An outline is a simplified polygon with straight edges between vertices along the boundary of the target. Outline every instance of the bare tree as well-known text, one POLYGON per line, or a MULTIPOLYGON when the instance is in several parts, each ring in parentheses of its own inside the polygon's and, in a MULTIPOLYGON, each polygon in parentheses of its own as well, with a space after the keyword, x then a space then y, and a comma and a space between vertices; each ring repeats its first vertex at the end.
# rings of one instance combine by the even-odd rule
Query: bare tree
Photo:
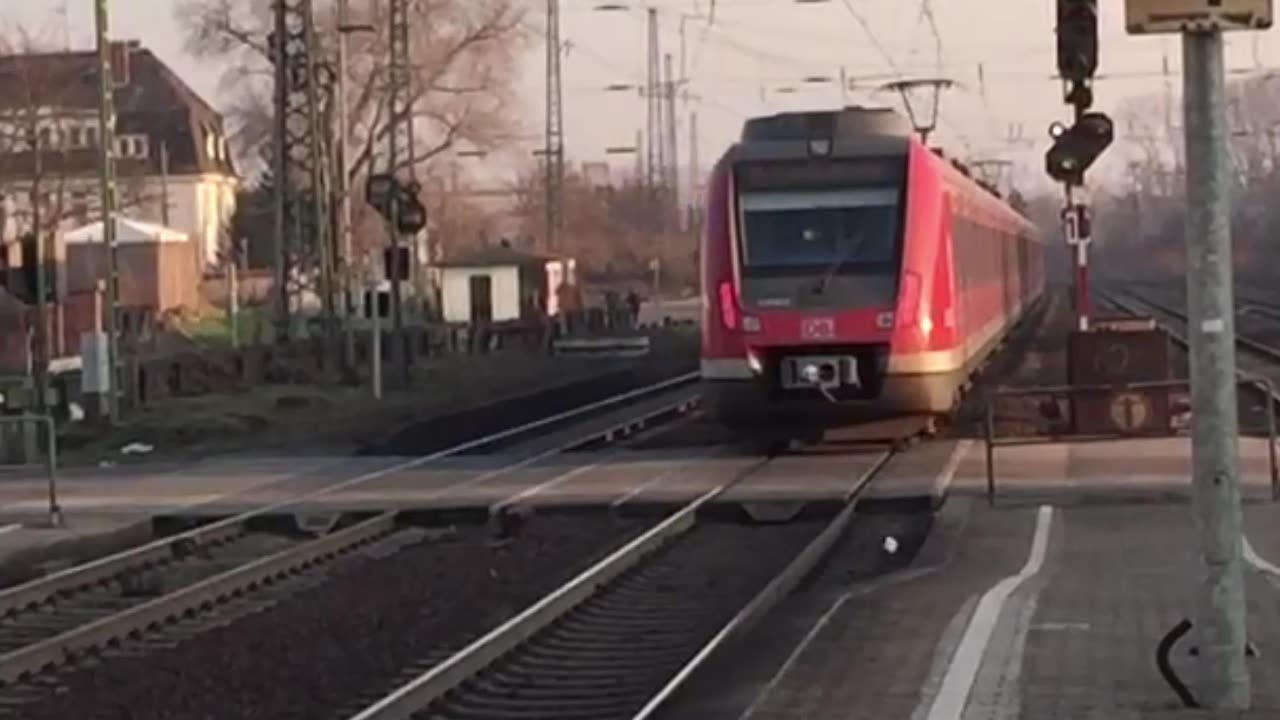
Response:
MULTIPOLYGON (((1125 186, 1110 188, 1098 201, 1098 235, 1103 241, 1100 248, 1120 264, 1166 274, 1184 272, 1183 229, 1185 204, 1196 198, 1184 198, 1181 158, 1183 140, 1178 98, 1154 94, 1125 99, 1116 115, 1123 139, 1135 148, 1125 186)), ((1273 200, 1280 187, 1280 147, 1276 136, 1280 126, 1280 78, 1266 71, 1233 80, 1227 86, 1229 147, 1236 182, 1232 216, 1233 248, 1238 277, 1247 278, 1251 273, 1268 267, 1265 259, 1274 256, 1272 239, 1280 230, 1280 213, 1273 200)))
MULTIPOLYGON (((513 102, 518 60, 530 37, 521 27, 522 13, 516 0, 410 0, 410 21, 414 29, 410 36, 411 73, 409 95, 413 102, 415 135, 421 141, 413 158, 403 158, 403 164, 421 167, 461 142, 484 149, 495 148, 517 130, 513 102)), ((223 82, 230 95, 226 115, 232 123, 237 150, 246 167, 259 163, 271 139, 271 62, 266 40, 272 28, 271 3, 267 0, 181 0, 176 15, 186 30, 188 49, 198 57, 228 63, 223 82)), ((376 32, 351 35, 348 84, 353 90, 346 110, 353 154, 348 171, 353 180, 378 166, 389 128, 387 0, 375 0, 365 3, 353 3, 351 23, 372 25, 376 32)), ((315 11, 326 58, 335 58, 334 0, 316 0, 315 11)))
MULTIPOLYGON (((626 178, 619 182, 593 186, 581 172, 567 169, 562 195, 565 245, 557 251, 576 259, 586 273, 621 279, 647 280, 651 278, 650 263, 656 259, 661 265, 664 284, 696 284, 697 226, 682 231, 671 222, 660 228, 655 222, 653 197, 637 178, 626 178)), ((535 249, 545 250, 545 197, 544 176, 540 169, 532 169, 521 176, 516 186, 517 212, 522 225, 522 235, 535 238, 535 249)))

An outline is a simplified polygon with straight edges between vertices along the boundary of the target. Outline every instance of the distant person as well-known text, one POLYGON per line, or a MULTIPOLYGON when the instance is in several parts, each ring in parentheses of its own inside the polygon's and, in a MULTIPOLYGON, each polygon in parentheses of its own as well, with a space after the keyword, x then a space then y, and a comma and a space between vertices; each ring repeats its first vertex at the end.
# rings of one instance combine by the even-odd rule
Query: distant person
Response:
POLYGON ((626 303, 629 309, 633 327, 638 326, 638 322, 641 303, 641 299, 633 289, 628 294, 626 298, 626 303))

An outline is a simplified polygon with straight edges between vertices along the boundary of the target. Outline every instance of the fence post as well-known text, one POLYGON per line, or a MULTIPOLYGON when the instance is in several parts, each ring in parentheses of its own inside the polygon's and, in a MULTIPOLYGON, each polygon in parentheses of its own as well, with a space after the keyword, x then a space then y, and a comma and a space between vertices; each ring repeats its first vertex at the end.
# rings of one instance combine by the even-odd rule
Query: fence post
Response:
POLYGON ((994 417, 993 398, 989 396, 986 399, 984 425, 985 447, 987 479, 987 497, 989 507, 994 507, 995 491, 994 448, 994 417))
POLYGON ((1273 502, 1280 498, 1280 470, 1277 466, 1275 403, 1275 396, 1274 387, 1270 380, 1262 377, 1263 389, 1266 396, 1266 412, 1268 435, 1268 455, 1270 479, 1271 498, 1273 502))
POLYGON ((63 520, 62 513, 58 499, 57 484, 57 456, 58 448, 56 436, 56 425, 52 416, 46 415, 44 421, 47 434, 46 451, 46 464, 48 479, 49 520, 51 527, 58 528, 63 526, 63 520))

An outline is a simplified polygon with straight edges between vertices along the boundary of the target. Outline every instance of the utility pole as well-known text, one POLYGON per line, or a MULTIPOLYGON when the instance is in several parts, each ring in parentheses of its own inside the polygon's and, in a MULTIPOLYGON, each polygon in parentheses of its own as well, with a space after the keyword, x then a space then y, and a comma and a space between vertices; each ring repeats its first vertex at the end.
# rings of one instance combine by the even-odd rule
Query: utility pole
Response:
POLYGON ((656 191, 660 182, 660 169, 663 165, 661 131, 662 123, 660 81, 659 42, 657 10, 650 7, 647 11, 648 17, 648 57, 645 95, 647 100, 646 175, 645 182, 650 199, 656 191))
POLYGON ((561 83, 562 79, 561 58, 559 0, 547 0, 546 79, 546 117, 544 159, 545 179, 546 244, 548 253, 553 255, 561 250, 560 236, 563 220, 564 145, 561 83))
POLYGON ((162 202, 161 213, 162 223, 166 228, 170 227, 170 199, 168 179, 169 171, 169 158, 168 154, 167 143, 162 140, 160 146, 161 193, 162 197, 162 202))
POLYGON ((1184 123, 1187 174, 1186 196, 1193 199, 1187 210, 1187 281, 1191 383, 1192 387, 1193 501, 1205 568, 1197 612, 1200 652, 1199 700, 1208 707, 1218 709, 1248 709, 1250 702, 1250 682, 1245 653, 1246 641, 1241 502, 1239 484, 1233 305, 1230 227, 1229 167, 1225 105, 1224 47, 1221 31, 1190 32, 1183 35, 1184 123))
POLYGON ((290 273, 289 248, 286 236, 288 217, 289 189, 288 166, 286 141, 288 136, 286 111, 289 101, 290 74, 288 64, 287 38, 288 34, 288 0, 275 0, 274 15, 274 30, 269 42, 274 74, 273 98, 274 110, 272 148, 273 174, 273 216, 272 255, 275 274, 275 340, 277 344, 288 344, 291 336, 290 298, 288 284, 290 273))
MULTIPOLYGON (((414 132, 407 98, 409 91, 408 0, 391 0, 389 16, 390 121, 391 127, 388 136, 388 172, 393 176, 399 175, 398 134, 406 124, 410 133, 414 132)), ((390 273, 394 354, 403 388, 409 385, 408 347, 405 341, 401 276, 407 269, 402 267, 401 238, 399 227, 398 203, 395 203, 388 228, 390 239, 390 261, 386 270, 390 273)))
POLYGON ((108 414, 112 424, 119 422, 119 350, 117 326, 117 309, 119 294, 118 258, 115 218, 115 168, 114 164, 115 138, 114 80, 111 65, 107 0, 95 0, 95 27, 98 58, 99 130, 99 179, 103 224, 103 237, 106 259, 106 283, 107 305, 106 309, 108 382, 106 390, 108 414))
POLYGON ((347 370, 354 370, 356 365, 354 323, 354 292, 355 286, 353 274, 354 259, 351 229, 352 213, 348 173, 349 135, 346 87, 348 68, 348 36, 351 31, 349 0, 338 0, 337 11, 337 65, 335 95, 337 139, 334 173, 335 191, 339 205, 337 216, 337 231, 341 253, 340 264, 342 281, 343 313, 343 361, 347 370))
POLYGON ((701 182, 701 173, 699 165, 698 140, 698 125, 696 112, 691 112, 689 116, 689 181, 688 186, 689 206, 692 210, 689 226, 690 230, 696 232, 699 226, 701 215, 701 206, 702 200, 699 190, 701 182))
POLYGON ((299 4, 305 48, 302 59, 306 74, 304 91, 307 117, 307 168, 309 175, 310 235, 308 239, 319 255, 320 275, 319 292, 323 308, 326 346, 325 354, 327 358, 335 336, 335 294, 333 246, 329 237, 330 224, 328 206, 329 194, 325 192, 326 181, 325 172, 326 159, 325 139, 328 134, 323 126, 321 107, 324 82, 321 77, 319 52, 320 44, 316 36, 313 7, 308 0, 299 4))
POLYGON ((635 132, 635 171, 636 181, 642 185, 647 185, 645 172, 647 167, 646 162, 646 149, 643 130, 637 129, 635 132))
POLYGON ((1202 10, 1170 20, 1164 8, 1126 0, 1126 27, 1130 34, 1181 34, 1183 50, 1186 195, 1189 199, 1186 224, 1188 317, 1192 403, 1192 506, 1201 549, 1203 567, 1195 620, 1199 638, 1197 701, 1209 711, 1248 710, 1251 704, 1251 682, 1246 660, 1246 609, 1243 564, 1243 530, 1237 447, 1238 420, 1230 220, 1230 174, 1224 64, 1224 31, 1268 29, 1272 24, 1272 4, 1206 3, 1202 10))
POLYGON ((679 210, 679 170, 678 139, 676 121, 676 93, 677 81, 673 73, 673 61, 671 53, 667 53, 664 57, 664 64, 666 80, 664 88, 665 114, 665 132, 667 143, 667 153, 668 165, 665 172, 666 178, 664 183, 670 196, 672 208, 679 210))
POLYGON ((29 129, 28 142, 34 150, 34 171, 29 200, 32 213, 32 233, 34 241, 34 258, 23 257, 23 265, 34 261, 37 267, 35 288, 37 312, 36 325, 34 329, 33 376, 37 395, 36 408, 42 412, 47 409, 50 344, 49 340, 48 273, 49 260, 47 252, 42 210, 43 200, 42 184, 43 174, 43 144, 36 126, 38 118, 32 118, 32 125, 29 129))

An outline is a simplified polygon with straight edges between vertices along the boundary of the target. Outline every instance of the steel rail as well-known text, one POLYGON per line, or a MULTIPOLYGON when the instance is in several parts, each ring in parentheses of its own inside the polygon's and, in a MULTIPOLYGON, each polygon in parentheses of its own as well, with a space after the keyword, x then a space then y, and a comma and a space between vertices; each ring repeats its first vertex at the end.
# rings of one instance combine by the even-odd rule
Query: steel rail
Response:
MULTIPOLYGON (((709 504, 771 460, 766 458, 744 469, 731 480, 712 489, 626 547, 597 564, 479 640, 352 716, 349 720, 407 720, 463 684, 605 588, 609 581, 636 567, 657 550, 677 541, 697 524, 697 509, 709 504)), ((820 563, 848 527, 862 492, 884 468, 889 459, 899 452, 897 444, 881 451, 844 496, 844 506, 825 527, 760 590, 651 697, 636 718, 646 718, 667 701, 702 664, 729 641, 744 634, 820 563)))
MULTIPOLYGON (((57 596, 106 582, 129 570, 166 562, 189 553, 193 548, 226 542, 246 533, 249 520, 276 512, 384 477, 483 446, 522 435, 630 402, 656 396, 692 383, 699 377, 697 373, 689 373, 666 381, 628 392, 393 465, 350 478, 168 537, 67 569, 0 591, 0 618, 56 601, 57 596)), ((576 436, 534 457, 535 460, 584 445, 603 437, 612 438, 626 433, 627 429, 688 408, 691 398, 682 397, 645 415, 576 436)), ((441 488, 442 493, 467 484, 465 479, 441 488)), ((514 469, 528 463, 528 459, 501 468, 498 472, 514 469)))

